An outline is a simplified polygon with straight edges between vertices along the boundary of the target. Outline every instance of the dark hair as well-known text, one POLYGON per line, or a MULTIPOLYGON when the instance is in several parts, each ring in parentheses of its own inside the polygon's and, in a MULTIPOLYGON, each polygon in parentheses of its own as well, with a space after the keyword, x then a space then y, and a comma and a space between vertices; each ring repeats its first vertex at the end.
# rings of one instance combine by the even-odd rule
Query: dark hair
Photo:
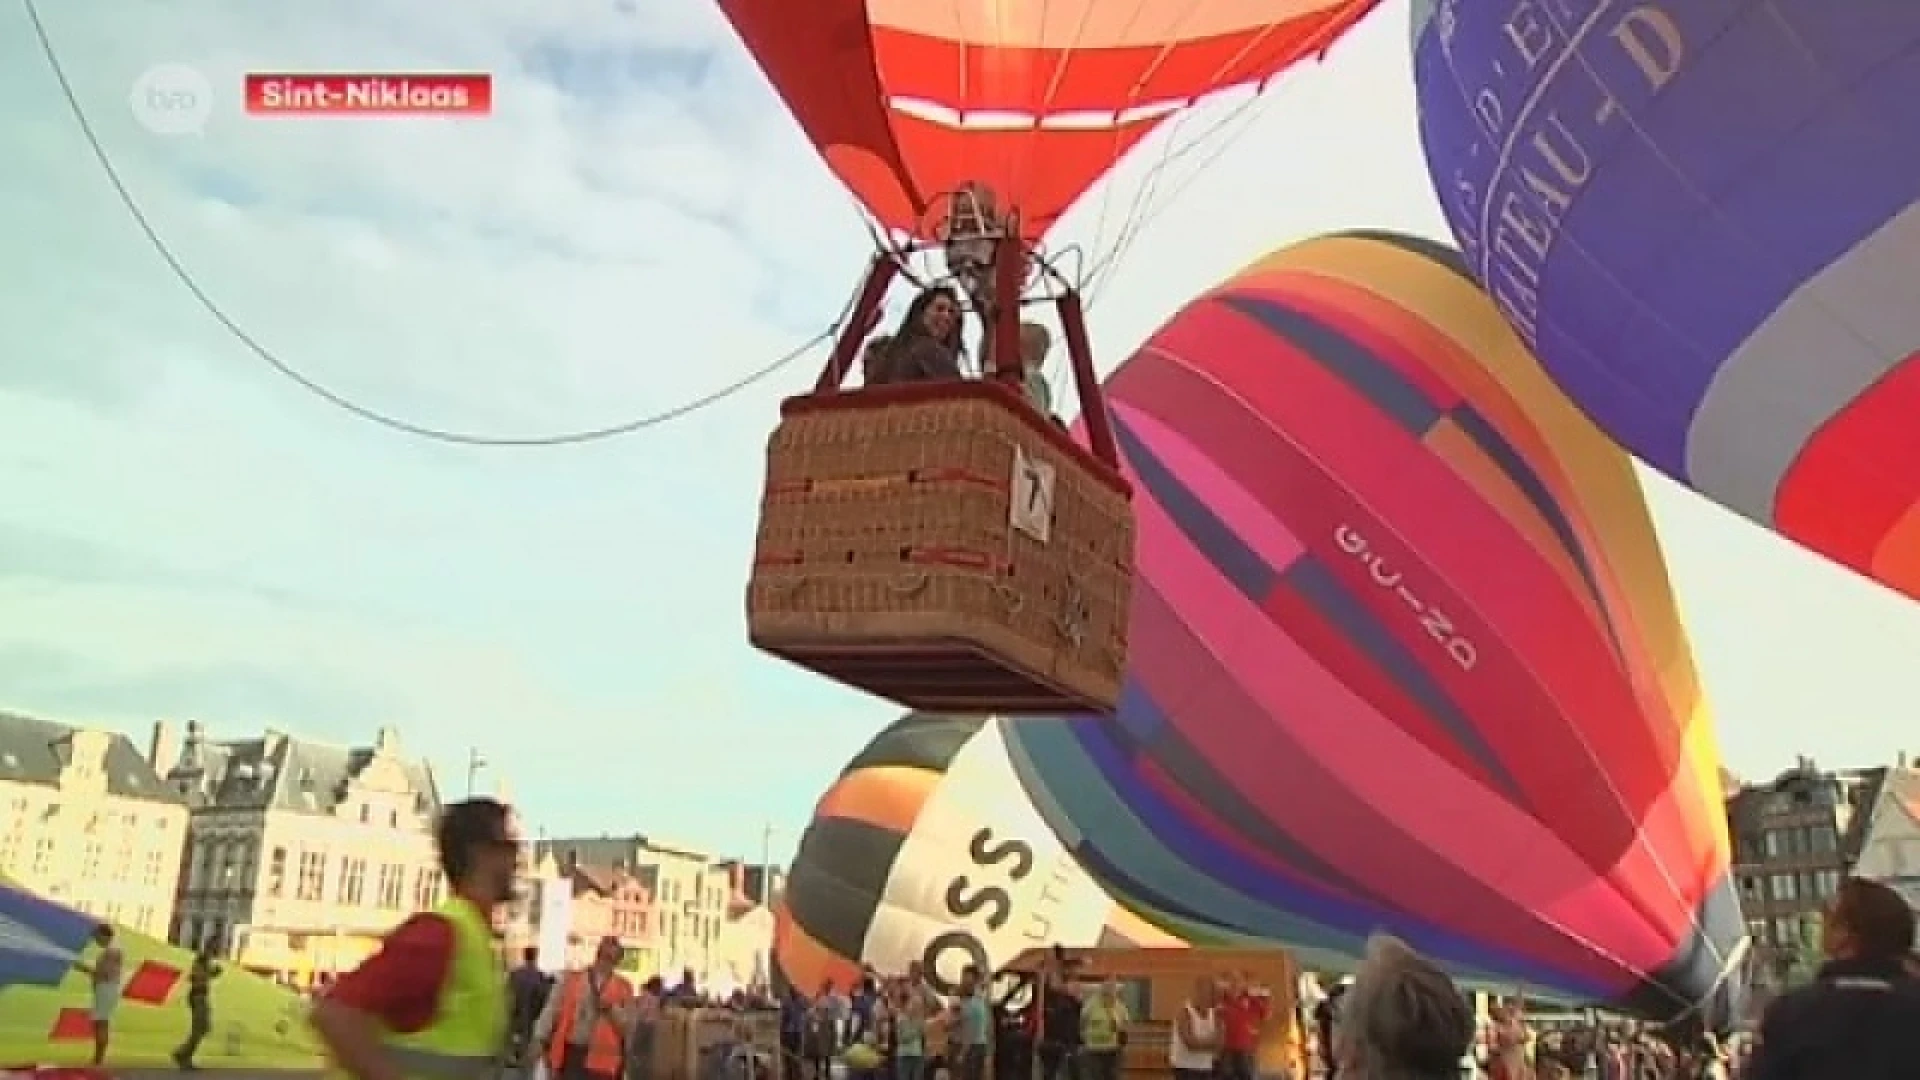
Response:
POLYGON ((530 966, 537 963, 539 951, 537 947, 530 947, 522 948, 522 959, 523 963, 530 966))
POLYGON ((447 806, 438 821, 435 835, 441 866, 450 885, 460 882, 472 871, 475 854, 479 849, 497 846, 505 841, 509 814, 507 806, 495 799, 482 797, 469 799, 447 806))
POLYGON ((1833 920, 1850 932, 1861 956, 1872 959, 1901 960, 1914 950, 1916 933, 1915 916, 1899 893, 1884 884, 1851 876, 1841 884, 1833 904, 1833 920))
MULTIPOLYGON (((924 317, 927 310, 936 299, 944 298, 955 306, 957 316, 960 303, 958 291, 947 285, 935 285, 925 289, 915 296, 889 346, 890 350, 897 350, 918 339, 934 340, 925 326, 924 317)), ((938 343, 958 353, 962 345, 962 320, 956 317, 947 339, 938 343)))

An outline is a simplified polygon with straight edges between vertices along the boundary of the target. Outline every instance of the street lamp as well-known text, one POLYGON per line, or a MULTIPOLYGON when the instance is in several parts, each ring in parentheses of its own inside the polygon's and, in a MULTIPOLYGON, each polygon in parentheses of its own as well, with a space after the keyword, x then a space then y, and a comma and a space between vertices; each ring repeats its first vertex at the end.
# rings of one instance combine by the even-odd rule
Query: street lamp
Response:
POLYGON ((762 907, 771 907, 772 867, 770 858, 771 842, 777 830, 770 821, 763 825, 762 834, 762 848, 761 852, 759 902, 762 907))
POLYGON ((467 761, 466 798, 473 798, 477 789, 478 777, 480 772, 489 764, 476 747, 469 747, 467 761))

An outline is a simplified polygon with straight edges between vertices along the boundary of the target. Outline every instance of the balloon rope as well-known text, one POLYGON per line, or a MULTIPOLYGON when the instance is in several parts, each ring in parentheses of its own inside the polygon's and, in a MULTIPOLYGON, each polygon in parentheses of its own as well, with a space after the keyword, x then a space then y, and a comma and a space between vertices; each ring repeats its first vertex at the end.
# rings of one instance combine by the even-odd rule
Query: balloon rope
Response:
POLYGON ((513 448, 557 447, 603 441, 660 426, 724 401, 779 372, 835 337, 851 312, 853 300, 834 321, 805 342, 728 384, 663 410, 607 426, 543 434, 496 435, 436 427, 399 418, 353 400, 293 366, 247 329, 210 294, 154 225, 102 141, 75 88, 46 27, 35 0, 22 0, 25 15, 74 123, 128 218, 186 293, 225 333, 271 370, 313 396, 356 418, 400 433, 437 442, 476 447, 513 448))

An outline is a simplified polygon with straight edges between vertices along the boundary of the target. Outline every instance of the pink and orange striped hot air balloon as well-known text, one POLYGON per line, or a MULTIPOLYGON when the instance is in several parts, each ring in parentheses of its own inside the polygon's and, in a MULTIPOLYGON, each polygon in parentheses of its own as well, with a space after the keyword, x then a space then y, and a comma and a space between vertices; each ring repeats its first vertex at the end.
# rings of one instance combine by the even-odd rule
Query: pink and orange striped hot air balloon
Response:
POLYGON ((1264 258, 1176 314, 1107 384, 1116 428, 1136 492, 1138 576, 1130 625, 1134 654, 1116 720, 1010 723, 1008 743, 1025 789, 1087 871, 1126 905, 1189 939, 1223 933, 1287 943, 1312 967, 1351 963, 1373 929, 1393 929, 1473 981, 1616 1005, 1649 1017, 1724 1014, 1739 998, 1746 933, 1731 879, 1714 738, 1647 509, 1631 462, 1558 392, 1448 248, 1410 237, 1374 233, 1322 237, 1264 258))

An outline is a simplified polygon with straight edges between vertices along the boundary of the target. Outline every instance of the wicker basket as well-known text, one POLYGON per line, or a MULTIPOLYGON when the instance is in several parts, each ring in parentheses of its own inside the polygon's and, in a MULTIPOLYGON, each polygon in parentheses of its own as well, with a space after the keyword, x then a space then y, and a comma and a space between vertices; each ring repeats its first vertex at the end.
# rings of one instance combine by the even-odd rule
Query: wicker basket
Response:
POLYGON ((790 400, 769 446, 767 479, 748 600, 750 637, 765 651, 913 709, 1012 714, 1110 712, 1117 704, 1125 660, 1134 535, 1126 483, 1003 385, 983 382, 882 388, 790 400))

